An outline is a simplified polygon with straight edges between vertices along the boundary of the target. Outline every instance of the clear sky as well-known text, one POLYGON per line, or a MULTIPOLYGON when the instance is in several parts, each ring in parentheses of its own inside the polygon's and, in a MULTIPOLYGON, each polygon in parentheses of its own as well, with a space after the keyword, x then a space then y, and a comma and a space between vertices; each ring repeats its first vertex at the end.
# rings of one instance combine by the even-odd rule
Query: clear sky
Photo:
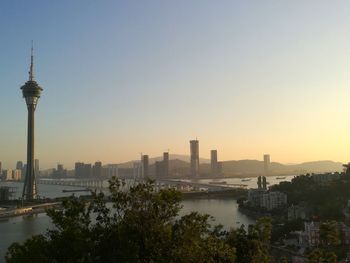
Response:
POLYGON ((44 89, 36 113, 36 157, 40 159, 42 168, 54 167, 58 161, 71 168, 75 161, 113 163, 139 158, 139 151, 156 157, 169 148, 171 153, 188 154, 189 140, 198 137, 201 157, 209 157, 209 149, 217 149, 220 160, 243 159, 262 159, 263 153, 271 153, 271 160, 286 163, 320 160, 350 161, 350 1, 242 1, 183 0, 169 1, 112 1, 100 0, 22 1, 0 1, 0 78, 1 82, 0 111, 0 159, 6 167, 14 166, 17 160, 25 160, 26 148, 26 125, 27 111, 19 87, 27 80, 31 39, 35 44, 35 78, 44 89))

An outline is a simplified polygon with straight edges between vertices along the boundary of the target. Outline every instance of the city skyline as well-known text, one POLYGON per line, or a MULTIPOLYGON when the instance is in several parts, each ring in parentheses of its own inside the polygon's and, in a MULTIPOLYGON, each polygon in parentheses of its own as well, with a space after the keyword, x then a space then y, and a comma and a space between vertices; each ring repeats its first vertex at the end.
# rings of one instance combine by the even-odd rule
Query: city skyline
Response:
POLYGON ((45 97, 37 111, 36 157, 43 168, 55 167, 58 161, 71 168, 77 160, 92 163, 99 159, 104 163, 118 163, 137 159, 139 151, 146 152, 150 156, 158 156, 169 147, 171 153, 188 154, 188 139, 198 136, 201 143, 200 157, 210 159, 210 149, 219 149, 220 160, 261 159, 262 154, 269 153, 275 161, 283 163, 298 163, 306 161, 331 160, 347 163, 350 143, 346 136, 350 126, 345 120, 350 112, 346 99, 350 95, 349 54, 347 47, 350 39, 347 33, 350 23, 347 13, 349 2, 339 6, 319 0, 317 7, 312 3, 276 3, 272 1, 248 3, 224 1, 220 4, 208 1, 165 3, 158 1, 139 4, 124 2, 63 1, 57 3, 12 1, 0 4, 0 27, 4 37, 0 45, 2 57, 0 67, 4 94, 0 99, 0 111, 4 113, 1 124, 0 159, 4 165, 14 167, 18 160, 25 160, 26 134, 26 119, 23 102, 18 93, 18 88, 26 79, 30 41, 34 40, 36 48, 37 72, 40 76, 40 82, 45 88, 45 97))

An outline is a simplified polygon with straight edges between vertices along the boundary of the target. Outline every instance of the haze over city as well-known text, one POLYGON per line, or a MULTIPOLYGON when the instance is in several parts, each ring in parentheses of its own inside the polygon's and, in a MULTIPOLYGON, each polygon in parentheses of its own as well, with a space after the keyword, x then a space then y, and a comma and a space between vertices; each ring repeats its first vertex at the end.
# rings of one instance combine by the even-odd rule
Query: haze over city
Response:
POLYGON ((0 12, 1 52, 0 74, 2 81, 0 140, 0 159, 7 167, 14 166, 17 160, 25 160, 26 148, 26 110, 19 88, 27 79, 31 40, 34 40, 35 65, 34 74, 44 91, 36 115, 36 155, 43 168, 53 167, 60 162, 71 168, 75 161, 115 163, 138 159, 140 151, 157 157, 170 148, 170 153, 189 154, 189 140, 197 137, 200 141, 200 157, 209 158, 210 149, 217 149, 220 160, 261 159, 264 153, 270 153, 274 161, 289 163, 319 160, 349 161, 348 118, 350 111, 347 100, 350 94, 349 53, 350 3, 340 0, 341 6, 329 1, 291 1, 287 2, 265 1, 172 1, 153 1, 141 2, 119 1, 8 1, 1 4, 0 12))

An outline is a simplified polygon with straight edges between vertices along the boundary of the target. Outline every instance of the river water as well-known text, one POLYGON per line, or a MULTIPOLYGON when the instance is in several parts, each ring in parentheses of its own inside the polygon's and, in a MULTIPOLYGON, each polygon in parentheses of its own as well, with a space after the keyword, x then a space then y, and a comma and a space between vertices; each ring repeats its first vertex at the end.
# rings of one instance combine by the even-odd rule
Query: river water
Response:
MULTIPOLYGON (((243 224, 247 226, 255 221, 239 212, 236 200, 232 199, 196 199, 194 200, 184 200, 182 203, 183 207, 180 214, 183 215, 193 211, 197 211, 204 214, 209 214, 215 217, 212 225, 221 224, 225 226, 225 228, 234 228, 239 227, 243 224)), ((44 214, 38 214, 38 215, 15 217, 4 221, 0 221, 0 262, 4 262, 4 256, 9 245, 15 242, 21 242, 35 234, 45 233, 45 230, 53 226, 49 218, 44 214)), ((47 185, 42 185, 38 184, 38 190, 41 195, 47 197, 69 196, 72 193, 63 193, 62 189, 74 189, 74 187, 47 185)), ((242 182, 242 179, 233 178, 223 179, 229 184, 247 184, 249 188, 256 188, 256 178, 251 178, 251 180, 242 182)), ((290 181, 294 176, 288 176, 282 180, 275 177, 266 178, 270 185, 272 185, 283 181, 290 181)), ((0 183, 0 186, 6 185, 16 187, 17 189, 17 196, 19 196, 23 185, 22 183, 0 183)), ((216 180, 204 179, 198 182, 205 183, 216 180)))

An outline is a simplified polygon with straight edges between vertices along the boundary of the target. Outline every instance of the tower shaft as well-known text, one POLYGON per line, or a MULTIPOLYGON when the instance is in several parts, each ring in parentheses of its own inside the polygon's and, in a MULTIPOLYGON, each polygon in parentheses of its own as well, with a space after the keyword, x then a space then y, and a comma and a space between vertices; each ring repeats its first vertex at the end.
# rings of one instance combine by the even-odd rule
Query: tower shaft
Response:
POLYGON ((24 187, 23 190, 23 196, 21 196, 27 200, 31 200, 36 199, 37 195, 36 177, 35 173, 34 164, 34 124, 35 124, 34 120, 35 104, 32 104, 28 105, 28 115, 27 148, 27 167, 24 187))

